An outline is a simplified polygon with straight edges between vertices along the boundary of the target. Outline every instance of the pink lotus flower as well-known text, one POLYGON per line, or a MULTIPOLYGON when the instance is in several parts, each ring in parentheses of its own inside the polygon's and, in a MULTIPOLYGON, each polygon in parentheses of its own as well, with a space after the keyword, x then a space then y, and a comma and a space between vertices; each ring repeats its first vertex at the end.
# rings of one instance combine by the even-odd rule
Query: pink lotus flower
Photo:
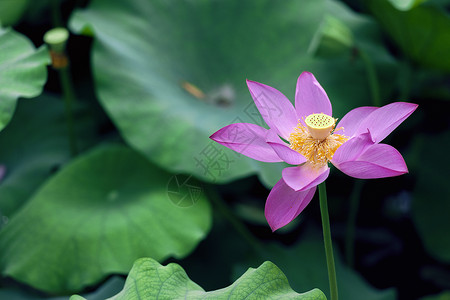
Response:
POLYGON ((301 213, 314 196, 317 185, 321 183, 329 176, 328 161, 348 176, 364 179, 398 176, 408 172, 407 167, 401 154, 391 146, 380 142, 415 111, 418 105, 404 102, 395 102, 382 107, 360 107, 348 112, 336 126, 337 119, 332 117, 332 106, 325 91, 310 72, 303 72, 298 78, 295 96, 295 108, 281 92, 269 86, 253 81, 247 80, 247 84, 252 97, 259 111, 270 129, 266 129, 254 124, 246 123, 231 124, 217 131, 209 138, 233 150, 256 160, 266 162, 285 162, 295 166, 285 168, 282 172, 282 177, 270 192, 265 207, 265 216, 273 232, 286 225, 301 213))

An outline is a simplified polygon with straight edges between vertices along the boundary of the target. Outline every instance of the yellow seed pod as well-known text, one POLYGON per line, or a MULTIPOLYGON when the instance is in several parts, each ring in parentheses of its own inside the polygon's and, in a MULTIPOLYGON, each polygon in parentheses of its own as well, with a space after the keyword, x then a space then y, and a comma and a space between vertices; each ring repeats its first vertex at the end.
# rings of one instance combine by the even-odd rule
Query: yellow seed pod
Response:
POLYGON ((332 117, 322 113, 311 114, 307 116, 305 120, 304 120, 309 132, 313 138, 319 140, 323 140, 327 138, 331 133, 334 128, 336 121, 337 120, 332 117))

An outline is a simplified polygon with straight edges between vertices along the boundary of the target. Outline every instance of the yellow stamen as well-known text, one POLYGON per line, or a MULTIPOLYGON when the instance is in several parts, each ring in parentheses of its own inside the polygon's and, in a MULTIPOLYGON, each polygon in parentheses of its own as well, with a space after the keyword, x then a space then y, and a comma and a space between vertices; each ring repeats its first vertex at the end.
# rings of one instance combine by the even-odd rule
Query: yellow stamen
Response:
POLYGON ((332 159, 335 152, 344 142, 348 140, 348 137, 338 134, 331 134, 336 120, 324 114, 321 114, 332 119, 333 119, 331 129, 328 128, 330 120, 326 118, 317 120, 317 123, 313 123, 313 121, 307 118, 316 115, 321 115, 319 114, 309 115, 305 120, 305 122, 308 126, 308 128, 304 126, 300 121, 298 125, 290 135, 289 140, 290 144, 290 148, 300 153, 311 163, 315 166, 320 167, 325 165, 332 159), (322 136, 326 131, 328 135, 323 138, 317 138, 317 132, 313 131, 318 128, 322 136), (310 127, 314 127, 312 133, 310 127))

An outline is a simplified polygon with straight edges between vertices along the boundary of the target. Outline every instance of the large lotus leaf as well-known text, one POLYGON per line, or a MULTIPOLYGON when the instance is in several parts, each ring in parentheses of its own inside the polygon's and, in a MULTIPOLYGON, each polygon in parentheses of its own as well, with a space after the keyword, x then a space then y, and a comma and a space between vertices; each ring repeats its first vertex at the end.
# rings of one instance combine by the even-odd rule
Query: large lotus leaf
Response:
MULTIPOLYGON (((346 25, 350 31, 354 39, 354 46, 368 52, 369 56, 378 72, 383 89, 388 88, 388 91, 381 91, 382 94, 388 96, 390 93, 391 88, 389 84, 395 77, 385 73, 390 73, 394 70, 395 64, 395 60, 388 52, 383 45, 382 33, 379 27, 373 19, 349 9, 341 2, 333 1, 328 1, 326 11, 328 15, 338 19, 346 25)), ((387 98, 386 101, 391 102, 387 98)), ((326 23, 326 17, 324 21, 326 23)))
POLYGON ((18 22, 18 21, 25 11, 27 7, 29 0, 3 0, 1 1, 0 2, 0 24, 4 26, 8 26, 13 25, 18 22))
POLYGON ((47 78, 47 65, 50 60, 46 47, 42 47, 36 50, 32 43, 27 38, 10 28, 4 29, 0 27, 0 131, 5 127, 12 117, 18 97, 25 97, 29 98, 37 96, 41 93, 47 78))
MULTIPOLYGON (((32 101, 19 100, 15 114, 11 122, 0 134, 0 164, 5 166, 5 177, 0 183, 0 213, 3 221, 7 220, 34 192, 48 177, 70 158, 70 156, 63 100, 44 94, 32 101)), ((91 134, 95 132, 84 117, 76 110, 76 128, 83 133, 83 142, 92 140, 91 134)))
POLYGON ((246 122, 264 125, 247 89, 245 82, 246 77, 278 88, 293 102, 296 80, 302 71, 312 71, 327 91, 333 104, 335 116, 341 118, 345 112, 357 106, 371 104, 364 67, 360 61, 347 56, 328 60, 313 58, 307 52, 310 43, 332 1, 319 0, 289 1, 270 1, 264 0, 242 1, 238 0, 220 1, 189 1, 93 0, 87 9, 75 11, 70 23, 72 30, 81 33, 95 35, 92 53, 93 70, 99 99, 127 142, 156 163, 172 171, 189 173, 208 181, 224 182, 256 172, 269 186, 281 177, 278 171, 282 166, 275 167, 243 157, 219 145, 208 142, 208 137, 222 127, 234 122, 246 122))
POLYGON ((450 38, 450 17, 442 10, 436 7, 429 5, 421 5, 406 11, 400 11, 395 8, 386 0, 371 0, 367 2, 370 9, 376 17, 385 30, 404 53, 416 62, 425 66, 441 70, 450 71, 450 58, 448 54, 450 51, 450 45, 448 41, 450 38))
MULTIPOLYGON (((223 289, 207 292, 194 282, 190 280, 185 271, 179 265, 172 263, 166 266, 162 266, 156 261, 150 258, 143 258, 136 261, 127 279, 123 290, 118 294, 110 299, 118 300, 137 299, 253 299, 290 299, 327 300, 321 290, 315 289, 305 293, 299 294, 292 290, 286 277, 279 268, 270 262, 264 262, 261 266, 256 269, 250 268, 238 279, 231 285, 223 289)), ((73 296, 70 300, 85 299, 78 296, 73 296)))
MULTIPOLYGON (((345 110, 337 116, 342 117, 347 111, 360 105, 380 106, 391 102, 395 100, 390 98, 392 94, 393 89, 397 88, 398 82, 398 74, 399 70, 397 62, 387 50, 384 45, 381 30, 378 25, 373 19, 349 9, 341 2, 333 1, 327 1, 327 15, 324 21, 331 16, 341 21, 347 28, 350 32, 353 38, 353 43, 352 48, 348 51, 352 52, 350 60, 350 65, 355 64, 356 62, 364 64, 364 76, 365 82, 364 87, 368 87, 364 95, 354 95, 352 99, 343 102, 347 105, 345 110), (372 68, 379 86, 369 87, 373 82, 369 84, 369 74, 372 68), (374 93, 379 93, 379 99, 374 99, 374 93), (356 97, 364 97, 363 103, 356 97), (376 89, 379 91, 372 91, 376 89)), ((334 112, 336 109, 336 104, 331 97, 334 112)), ((336 30, 336 24, 332 24, 331 30, 336 30)), ((352 77, 348 80, 354 80, 352 77)))
POLYGON ((413 219, 428 252, 437 258, 446 262, 450 262, 450 240, 447 235, 450 231, 450 220, 448 216, 450 209, 450 193, 448 172, 450 165, 446 159, 439 160, 438 162, 436 158, 444 158, 448 155, 448 148, 450 145, 450 134, 447 132, 433 137, 421 138, 417 139, 414 161, 420 162, 420 165, 412 166, 412 170, 418 177, 414 194, 412 207, 413 219))
MULTIPOLYGON (((290 283, 293 288, 306 290, 317 287, 329 296, 329 288, 328 277, 325 254, 321 232, 311 231, 299 241, 297 245, 287 248, 278 244, 266 244, 261 260, 271 260, 282 269, 288 278, 290 283)), ((378 290, 372 287, 357 273, 346 266, 342 261, 336 250, 334 255, 336 267, 339 298, 349 300, 392 300, 396 299, 396 293, 394 289, 378 290)), ((250 262, 246 261, 242 265, 246 266, 250 263, 258 263, 259 261, 252 257, 250 262)), ((238 274, 242 269, 239 265, 236 269, 238 274)))
POLYGON ((11 220, 0 232, 0 261, 2 273, 44 291, 57 293, 78 291, 87 285, 92 285, 111 273, 126 273, 138 257, 149 256, 161 261, 169 256, 182 257, 187 255, 208 232, 211 222, 210 207, 198 183, 190 182, 190 189, 184 192, 196 202, 189 207, 176 206, 169 197, 170 187, 171 176, 163 171, 153 166, 143 157, 130 149, 120 146, 109 146, 100 148, 79 157, 64 168, 48 181, 44 185, 11 220))
POLYGON ((389 1, 395 8, 399 10, 406 11, 411 9, 429 0, 389 0, 389 1))

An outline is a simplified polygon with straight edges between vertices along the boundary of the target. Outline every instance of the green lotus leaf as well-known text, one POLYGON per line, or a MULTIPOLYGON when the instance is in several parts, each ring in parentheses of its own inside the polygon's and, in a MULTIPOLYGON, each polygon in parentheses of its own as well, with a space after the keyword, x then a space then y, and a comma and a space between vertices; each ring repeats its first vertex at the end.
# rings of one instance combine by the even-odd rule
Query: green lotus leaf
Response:
POLYGON ((31 98, 39 95, 47 79, 47 70, 46 66, 51 61, 45 46, 35 49, 34 45, 24 36, 10 28, 5 29, 0 27, 0 132, 10 120, 15 110, 16 102, 19 97, 31 98))
MULTIPOLYGON (((238 279, 231 285, 225 288, 208 292, 204 291, 201 287, 189 279, 182 267, 174 263, 163 266, 153 259, 147 258, 143 258, 136 261, 127 279, 123 290, 118 294, 110 299, 118 300, 137 299, 239 299, 289 299, 326 300, 324 295, 318 288, 305 293, 299 294, 292 290, 286 277, 279 268, 270 262, 264 262, 261 266, 256 269, 250 268, 238 279)), ((74 294, 70 300, 85 299, 74 294)))
POLYGON ((421 5, 406 11, 401 11, 392 6, 387 0, 371 0, 367 2, 369 8, 384 28, 386 32, 404 53, 408 57, 421 65, 439 70, 450 71, 450 57, 447 55, 450 50, 450 44, 447 42, 450 38, 450 18, 446 12, 437 7, 429 5, 421 5))
POLYGON ((29 2, 29 0, 4 0, 0 2, 0 25, 7 26, 15 25, 19 20, 25 12, 29 2))
POLYGON ((150 164, 144 157, 124 146, 109 146, 96 149, 74 160, 44 184, 38 192, 22 208, 0 232, 0 265, 3 275, 9 276, 43 291, 54 293, 76 292, 88 285, 93 285, 111 273, 127 273, 137 258, 147 256, 160 260, 173 256, 179 258, 186 256, 205 236, 211 226, 211 216, 210 207, 198 182, 185 180, 173 185, 174 177, 150 164), (192 206, 177 206, 174 197, 181 194, 192 199, 192 206))
POLYGON ((429 0, 389 0, 390 3, 397 9, 402 11, 406 11, 411 9, 429 0))
MULTIPOLYGON (((0 133, 0 164, 5 166, 5 176, 0 183, 0 213, 4 221, 10 218, 21 205, 26 202, 41 184, 55 171, 70 158, 70 154, 67 133, 66 121, 64 117, 64 105, 61 99, 44 94, 32 101, 20 100, 13 118, 9 125, 0 133)), ((83 141, 92 140, 89 134, 93 131, 91 126, 86 126, 86 119, 79 114, 77 120, 77 127, 87 133, 83 135, 83 141)))
MULTIPOLYGON (((222 183, 251 174, 258 174, 266 185, 273 185, 281 176, 283 165, 257 162, 235 153, 209 140, 211 134, 230 123, 247 122, 265 126, 244 83, 246 78, 270 85, 280 90, 293 102, 297 78, 302 71, 312 71, 324 87, 331 99, 335 116, 340 118, 353 107, 370 104, 369 89, 362 61, 348 55, 331 59, 313 58, 307 51, 314 35, 326 14, 340 14, 346 7, 333 1, 318 0, 288 1, 185 1, 93 0, 86 9, 75 11, 69 25, 74 32, 95 36, 92 51, 92 66, 99 100, 129 145, 141 152, 158 165, 174 172, 188 173, 207 181, 222 183)), ((356 36, 364 36, 369 39, 374 35, 364 26, 356 36)), ((385 65, 392 67, 392 60, 385 65)), ((391 78, 382 82, 393 82, 391 78)), ((389 93, 388 87, 382 92, 389 93)))

